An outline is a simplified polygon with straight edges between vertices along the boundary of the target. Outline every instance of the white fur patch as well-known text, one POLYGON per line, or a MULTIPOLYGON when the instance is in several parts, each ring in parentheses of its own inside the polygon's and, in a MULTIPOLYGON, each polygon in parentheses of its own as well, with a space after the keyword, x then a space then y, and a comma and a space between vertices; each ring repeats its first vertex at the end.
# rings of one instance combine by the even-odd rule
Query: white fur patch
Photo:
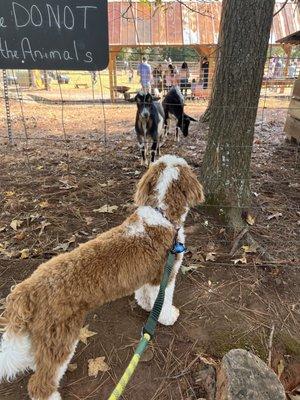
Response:
POLYGON ((163 163, 170 167, 179 166, 179 165, 186 166, 188 165, 186 161, 183 158, 175 156, 176 155, 165 155, 161 157, 153 164, 156 164, 163 163))
POLYGON ((165 218, 161 215, 161 213, 157 211, 153 208, 149 206, 142 206, 137 209, 137 214, 138 214, 140 218, 142 218, 145 223, 150 226, 161 226, 169 228, 172 228, 172 224, 165 218))
POLYGON ((155 189, 158 195, 158 207, 165 209, 166 207, 164 203, 164 198, 170 185, 173 181, 178 179, 179 175, 179 173, 178 168, 172 166, 167 166, 163 171, 160 176, 159 178, 155 189))
POLYGON ((130 224, 126 227, 126 235, 131 236, 140 236, 144 234, 145 232, 145 228, 141 220, 138 221, 130 224))
POLYGON ((15 335, 4 332, 1 343, 0 348, 0 380, 6 380, 10 381, 14 379, 18 373, 21 373, 27 370, 35 368, 35 364, 33 355, 31 349, 31 343, 30 339, 28 335, 15 335))

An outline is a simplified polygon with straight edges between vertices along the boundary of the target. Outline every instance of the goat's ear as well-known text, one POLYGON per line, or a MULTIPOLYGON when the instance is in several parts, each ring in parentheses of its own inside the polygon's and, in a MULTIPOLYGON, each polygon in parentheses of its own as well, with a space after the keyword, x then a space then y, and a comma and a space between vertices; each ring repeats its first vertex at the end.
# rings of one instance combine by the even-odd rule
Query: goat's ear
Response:
POLYGON ((145 98, 145 102, 150 103, 152 103, 153 99, 152 95, 149 93, 148 92, 145 98))
POLYGON ((189 115, 186 114, 186 117, 190 119, 190 121, 194 122, 198 122, 198 120, 194 119, 194 118, 189 116, 189 115))

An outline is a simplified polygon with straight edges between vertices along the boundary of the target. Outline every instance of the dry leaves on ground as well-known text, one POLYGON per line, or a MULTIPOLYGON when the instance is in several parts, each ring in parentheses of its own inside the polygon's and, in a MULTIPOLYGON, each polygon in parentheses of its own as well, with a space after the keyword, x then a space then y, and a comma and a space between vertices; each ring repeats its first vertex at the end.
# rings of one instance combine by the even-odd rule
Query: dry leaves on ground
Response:
POLYGON ((83 342, 86 346, 87 344, 87 339, 96 335, 97 335, 97 332, 89 331, 89 325, 87 325, 82 328, 81 328, 79 336, 79 341, 83 342))
POLYGON ((118 206, 110 206, 106 204, 101 207, 97 209, 93 209, 93 212, 104 213, 112 213, 118 209, 118 206))
POLYGON ((105 360, 105 357, 96 357, 98 358, 88 360, 88 374, 90 377, 94 377, 96 378, 98 376, 99 372, 105 372, 109 370, 110 368, 106 363, 104 360, 105 360))

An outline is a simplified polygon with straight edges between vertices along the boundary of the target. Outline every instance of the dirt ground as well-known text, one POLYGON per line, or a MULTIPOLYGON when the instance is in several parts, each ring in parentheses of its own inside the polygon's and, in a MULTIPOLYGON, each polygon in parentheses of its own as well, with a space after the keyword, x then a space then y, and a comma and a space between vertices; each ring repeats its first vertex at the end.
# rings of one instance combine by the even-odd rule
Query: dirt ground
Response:
MULTIPOLYGON (((242 261, 234 261, 226 257, 232 245, 232 239, 222 219, 205 207, 192 210, 186 224, 188 252, 185 257, 183 273, 179 276, 174 302, 180 309, 181 315, 174 327, 158 327, 156 337, 131 382, 123 398, 127 400, 195 400, 206 396, 198 375, 202 356, 217 361, 231 348, 246 348, 267 360, 269 336, 274 325, 275 332, 272 347, 272 365, 277 373, 279 366, 285 365, 281 377, 289 392, 300 383, 299 231, 300 217, 299 186, 299 156, 297 146, 285 141, 283 127, 288 101, 284 99, 274 99, 258 112, 252 164, 252 203, 247 211, 255 219, 251 230, 253 235, 277 261, 270 264, 260 259, 255 249, 239 250, 233 259, 242 261)), ((13 129, 15 144, 8 147, 4 110, 0 111, 1 160, 0 179, 1 218, 0 223, 0 298, 4 299, 12 286, 25 278, 41 263, 62 251, 67 251, 121 222, 132 210, 132 197, 135 185, 144 171, 139 164, 138 150, 133 130, 135 105, 127 104, 49 105, 28 101, 23 104, 23 111, 18 102, 11 102, 13 129), (98 212, 103 205, 118 206, 113 213, 98 212)), ((132 296, 94 310, 87 318, 88 329, 96 334, 79 345, 73 360, 73 370, 67 372, 63 380, 61 392, 65 400, 93 400, 106 399, 126 366, 138 341, 147 313, 137 307, 132 296), (95 377, 88 376, 88 360, 103 356, 110 369, 95 377)), ((194 123, 187 139, 182 138, 179 146, 170 135, 163 152, 181 155, 199 172, 207 133, 207 126, 194 123)), ((28 375, 14 383, 0 385, 0 400, 27 400, 26 387, 28 375)), ((187 112, 196 118, 205 110, 206 101, 187 103, 187 112)))

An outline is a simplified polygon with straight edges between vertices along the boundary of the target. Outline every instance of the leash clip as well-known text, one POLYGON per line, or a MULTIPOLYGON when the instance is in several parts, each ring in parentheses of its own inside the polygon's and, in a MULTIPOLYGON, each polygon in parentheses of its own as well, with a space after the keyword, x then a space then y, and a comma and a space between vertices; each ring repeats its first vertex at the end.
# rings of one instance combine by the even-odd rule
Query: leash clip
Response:
POLYGON ((180 242, 176 242, 176 244, 175 242, 171 251, 172 254, 178 254, 183 253, 187 251, 187 249, 184 244, 180 242))

